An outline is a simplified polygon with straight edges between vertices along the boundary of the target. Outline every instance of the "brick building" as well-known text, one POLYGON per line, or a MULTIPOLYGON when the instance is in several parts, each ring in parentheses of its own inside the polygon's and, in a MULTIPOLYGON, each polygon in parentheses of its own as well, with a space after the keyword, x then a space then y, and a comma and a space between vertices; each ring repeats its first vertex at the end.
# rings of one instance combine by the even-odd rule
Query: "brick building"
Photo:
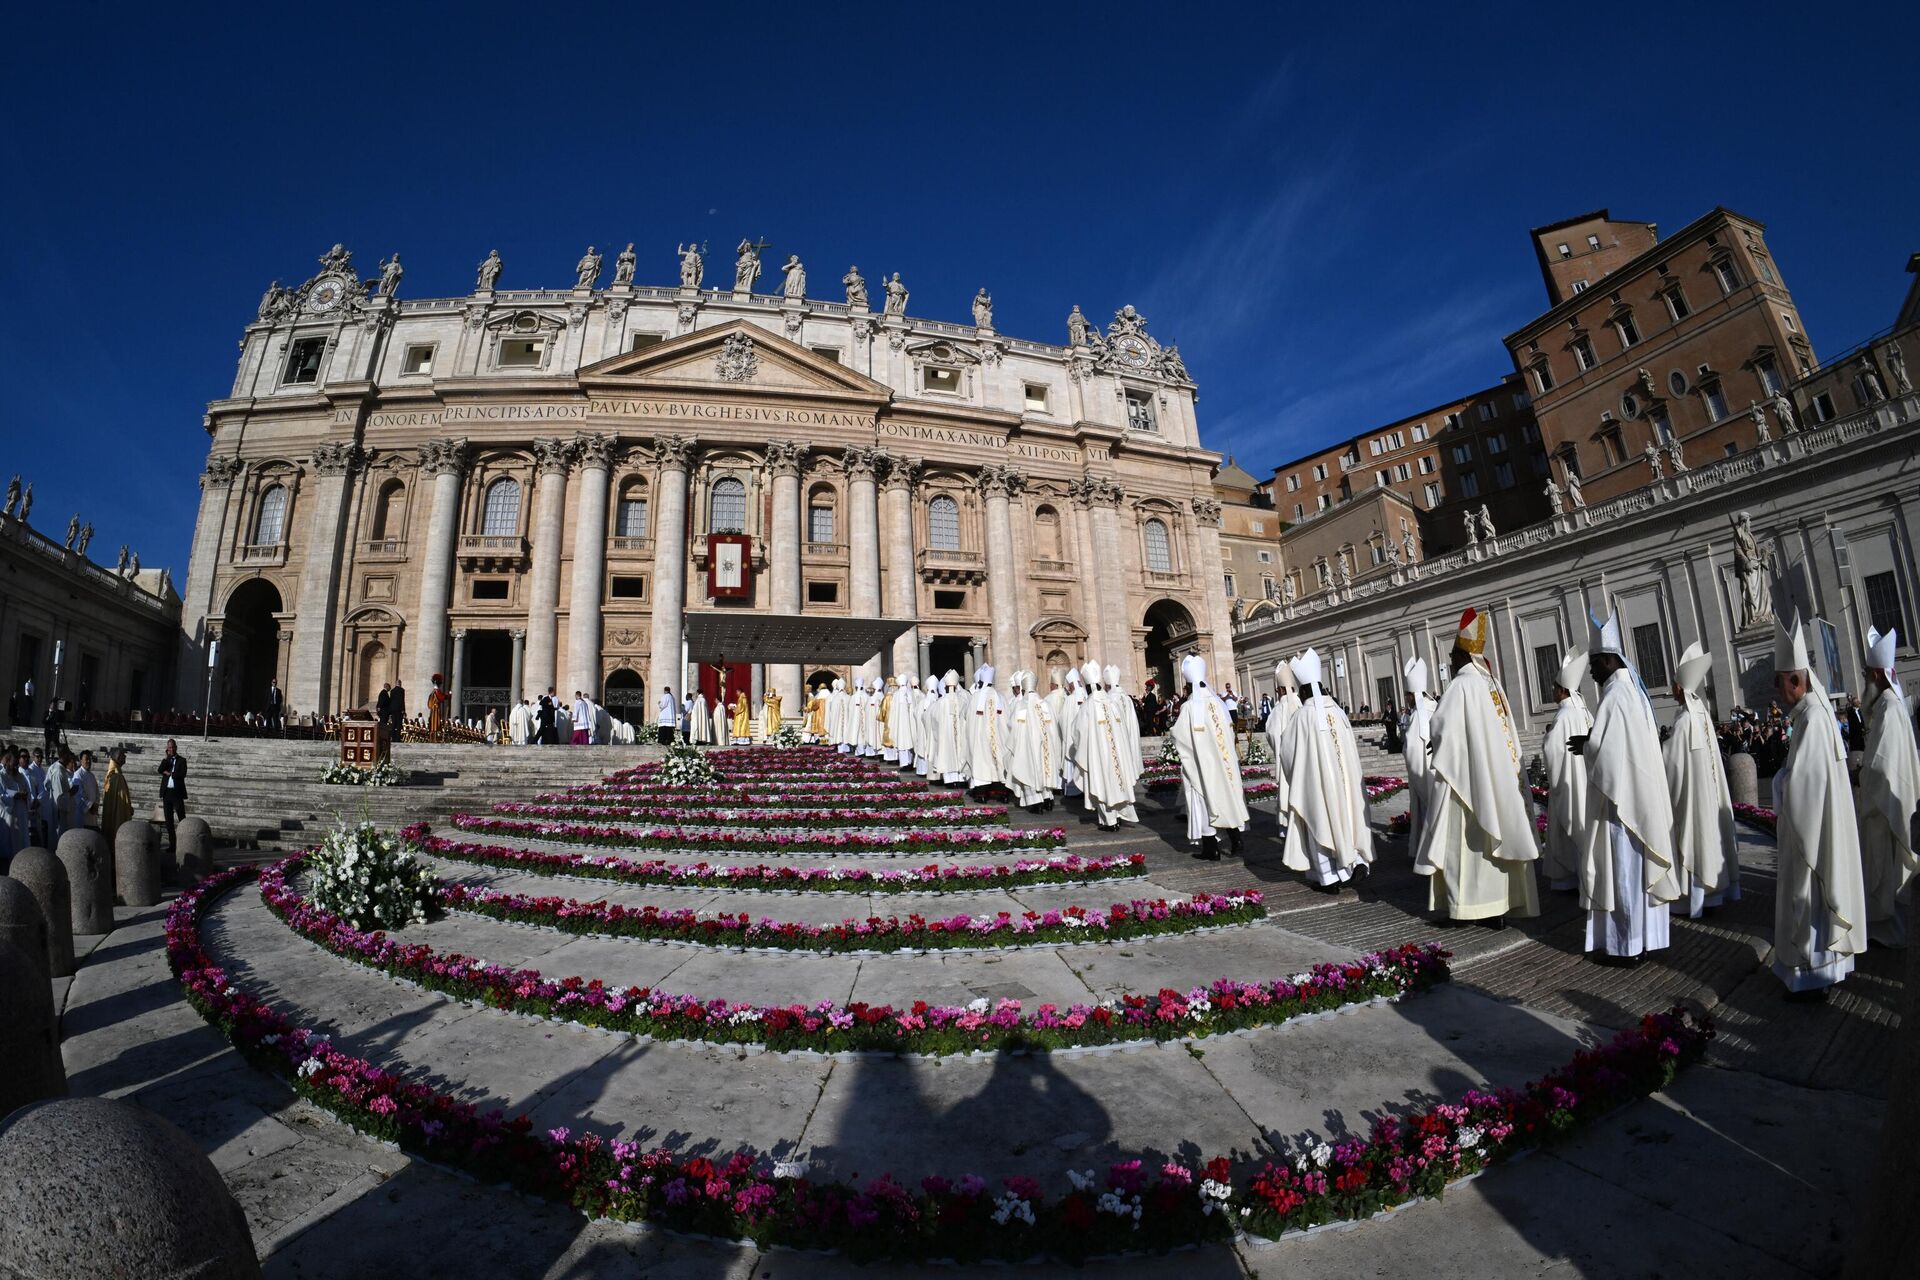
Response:
POLYGON ((1280 548, 1281 523, 1259 481, 1229 457, 1214 478, 1214 497, 1220 504, 1223 587, 1233 618, 1248 616, 1254 609, 1270 605, 1280 598, 1279 582, 1282 570, 1280 548))

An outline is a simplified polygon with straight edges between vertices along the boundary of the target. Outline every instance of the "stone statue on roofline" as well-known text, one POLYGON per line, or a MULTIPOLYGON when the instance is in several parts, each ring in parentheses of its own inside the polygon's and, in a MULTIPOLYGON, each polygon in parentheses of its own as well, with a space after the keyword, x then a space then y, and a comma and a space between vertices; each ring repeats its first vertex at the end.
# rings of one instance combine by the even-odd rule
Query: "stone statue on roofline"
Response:
POLYGON ((1644 456, 1650 466, 1652 481, 1657 483, 1663 480, 1665 476, 1661 451, 1657 442, 1649 442, 1644 452, 1644 456))
POLYGON ((503 267, 503 262, 497 248, 492 250, 478 267, 476 286, 476 292, 491 292, 495 290, 503 267))
POLYGON ((736 270, 734 292, 750 294, 761 272, 760 250, 766 245, 757 245, 751 240, 744 238, 736 248, 736 270))
POLYGON ((382 259, 379 264, 380 276, 377 294, 382 297, 394 297, 404 275, 399 256, 396 251, 390 258, 382 259))
POLYGON ((632 286, 637 264, 637 257, 633 243, 629 242, 625 249, 617 257, 613 285, 618 286, 632 286))
POLYGON ((679 274, 681 288, 696 289, 700 287, 704 272, 704 262, 698 243, 677 245, 676 252, 680 260, 679 274))
POLYGON ((72 550, 79 532, 80 521, 76 512, 70 519, 66 534, 64 546, 68 550, 72 550))
POLYGON ((94 532, 94 526, 89 522, 84 525, 80 531, 76 549, 84 557, 94 532))
POLYGON ((576 265, 576 289, 590 289, 595 286, 603 264, 603 258, 591 244, 586 252, 576 265))
POLYGON ((993 306, 991 296, 983 285, 977 293, 971 304, 972 315, 976 329, 992 330, 993 306))
POLYGON ((804 267, 797 255, 790 254, 788 260, 781 268, 784 278, 782 291, 785 298, 792 301, 804 300, 806 288, 806 275, 804 267))
POLYGON ((1750 401, 1749 416, 1755 427, 1757 443, 1765 444, 1770 442, 1771 436, 1768 426, 1764 407, 1758 401, 1750 401))
POLYGON ((1551 514, 1558 516, 1563 514, 1564 507, 1562 489, 1549 475, 1544 491, 1550 506, 1551 514))
POLYGON ((885 315, 904 317, 909 296, 906 286, 901 282, 900 273, 896 271, 885 285, 886 291, 885 315))
POLYGON ((1089 323, 1077 304, 1072 307, 1067 322, 1071 347, 1083 347, 1088 345, 1089 323))
POLYGON ((17 473, 12 476, 6 489, 4 509, 1 513, 12 517, 21 497, 21 476, 17 473))

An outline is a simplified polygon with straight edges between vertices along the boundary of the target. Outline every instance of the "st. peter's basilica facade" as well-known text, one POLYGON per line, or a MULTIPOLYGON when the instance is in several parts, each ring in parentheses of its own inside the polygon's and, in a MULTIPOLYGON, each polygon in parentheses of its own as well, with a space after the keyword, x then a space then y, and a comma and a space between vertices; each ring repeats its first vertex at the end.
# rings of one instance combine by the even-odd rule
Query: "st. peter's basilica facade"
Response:
MULTIPOLYGON (((809 295, 804 266, 790 256, 777 292, 758 291, 763 245, 742 243, 731 264, 733 288, 710 288, 700 250, 680 248, 679 287, 637 286, 631 245, 603 286, 600 254, 582 257, 572 289, 502 289, 500 256, 490 253, 467 297, 402 299, 397 256, 369 280, 337 245, 298 289, 270 288, 244 338, 231 396, 208 405, 209 451, 184 598, 178 703, 199 707, 214 639, 213 709, 258 709, 268 677, 277 676, 294 713, 326 713, 369 704, 384 681, 403 678, 419 706, 432 674, 445 672, 461 712, 477 716, 524 693, 583 689, 636 716, 663 685, 681 690, 686 619, 735 609, 823 619, 890 618, 912 624, 851 675, 1062 667, 1092 659, 1165 684, 1180 653, 1202 651, 1220 672, 1234 669, 1212 475, 1220 458, 1199 443, 1194 388, 1176 349, 1160 346, 1131 306, 1102 330, 1074 309, 1065 346, 1000 335, 983 289, 969 326, 911 318, 899 277, 872 285, 849 269, 829 302, 809 295)), ((766 664, 727 673, 733 687, 773 688, 792 700, 819 665, 766 664)))

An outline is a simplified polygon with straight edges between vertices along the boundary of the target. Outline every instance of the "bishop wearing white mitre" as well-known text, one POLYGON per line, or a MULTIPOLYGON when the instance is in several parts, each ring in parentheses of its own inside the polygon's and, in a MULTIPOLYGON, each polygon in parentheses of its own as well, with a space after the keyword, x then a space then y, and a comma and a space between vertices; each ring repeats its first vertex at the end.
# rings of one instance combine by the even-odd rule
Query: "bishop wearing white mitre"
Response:
POLYGON ((1290 664, 1301 689, 1301 707, 1285 738, 1287 755, 1275 757, 1275 774, 1288 777, 1289 810, 1281 816, 1286 828, 1283 864, 1290 870, 1306 872, 1314 886, 1327 890, 1349 880, 1355 871, 1371 868, 1373 845, 1357 743, 1346 713, 1327 695, 1322 683, 1321 658, 1312 647, 1290 664))
POLYGON ((1541 753, 1548 779, 1548 815, 1543 866, 1550 890, 1571 891, 1579 889, 1581 869, 1591 861, 1584 845, 1601 837, 1599 825, 1588 822, 1588 780, 1585 758, 1571 749, 1571 743, 1590 734, 1593 720, 1579 692, 1590 665, 1586 649, 1577 646, 1567 651, 1557 675, 1553 694, 1557 701, 1556 717, 1544 741, 1541 753))
POLYGON ((1433 704, 1429 694, 1429 671, 1424 658, 1411 657, 1403 668, 1412 705, 1406 715, 1402 731, 1403 753, 1409 800, 1409 820, 1408 849, 1417 851, 1430 807, 1429 795, 1431 769, 1430 756, 1433 704))
POLYGON ((1687 647, 1676 667, 1673 692, 1681 707, 1662 750, 1675 820, 1675 856, 1689 916, 1697 919, 1704 910, 1741 898, 1737 838, 1731 799, 1711 710, 1700 693, 1711 667, 1711 657, 1696 640, 1687 647))
POLYGON ((939 734, 940 698, 941 683, 937 675, 930 673, 924 679, 924 692, 915 709, 915 740, 913 766, 917 776, 926 777, 930 772, 935 743, 939 734))
POLYGON ((915 687, 912 678, 903 674, 894 676, 894 688, 885 708, 885 740, 888 744, 883 753, 886 759, 903 768, 912 765, 912 751, 915 738, 915 687))
POLYGON ((1143 771, 1143 753, 1138 714, 1133 700, 1122 688, 1120 667, 1108 665, 1104 668, 1105 686, 1104 693, 1112 706, 1128 757, 1130 773, 1136 781, 1143 771))
POLYGON ((956 671, 949 669, 942 679, 942 694, 937 705, 938 715, 931 768, 931 773, 945 784, 965 782, 967 775, 971 713, 971 698, 959 689, 959 679, 956 671))
POLYGON ((1220 859, 1217 831, 1226 830, 1231 853, 1242 852, 1242 835, 1248 819, 1232 724, 1221 700, 1207 684, 1205 660, 1191 654, 1180 662, 1181 677, 1192 687, 1170 731, 1180 757, 1183 799, 1187 810, 1189 839, 1197 839, 1201 846, 1194 856, 1211 862, 1220 859))
POLYGON ((1270 755, 1274 762, 1273 779, 1276 787, 1275 810, 1279 823, 1284 827, 1288 813, 1288 781, 1285 770, 1279 766, 1282 744, 1300 709, 1300 701, 1297 691, 1297 683, 1289 660, 1283 659, 1275 665, 1277 693, 1264 726, 1269 741, 1270 755))
POLYGON ((1034 694, 1031 674, 1022 672, 1014 675, 1012 683, 1013 692, 1008 715, 1006 779, 1017 803, 1030 809, 1039 809, 1050 800, 1057 764, 1057 742, 1044 701, 1034 694))
POLYGON ((1086 696, 1079 710, 1079 719, 1074 735, 1080 749, 1081 784, 1087 810, 1095 813, 1097 825, 1104 830, 1115 830, 1121 821, 1136 821, 1135 796, 1138 772, 1132 765, 1125 728, 1112 698, 1100 687, 1101 669, 1091 660, 1081 669, 1086 696))
POLYGON ((1062 794, 1069 798, 1080 796, 1083 792, 1079 781, 1084 770, 1082 763, 1083 745, 1079 739, 1080 720, 1088 695, 1077 669, 1067 668, 1061 706, 1057 719, 1062 731, 1063 777, 1062 794))
POLYGON ((1830 698, 1814 676, 1802 626, 1796 617, 1790 632, 1776 625, 1774 686, 1780 701, 1788 707, 1790 743, 1787 759, 1771 784, 1776 815, 1777 873, 1773 970, 1792 994, 1817 998, 1829 986, 1846 978, 1867 946, 1866 900, 1858 829, 1846 758, 1830 698))
POLYGON ((1674 814, 1661 755, 1657 725, 1648 695, 1625 658, 1617 612, 1596 630, 1590 663, 1600 692, 1589 737, 1580 746, 1588 771, 1588 819, 1601 833, 1584 850, 1588 860, 1581 874, 1581 906, 1587 910, 1585 949, 1624 959, 1669 946, 1669 904, 1681 896, 1674 855, 1674 814))
POLYGON ((1416 873, 1430 877, 1430 908, 1456 920, 1489 920, 1501 928, 1507 915, 1530 916, 1539 914, 1533 865, 1540 853, 1506 697, 1483 655, 1491 634, 1488 617, 1469 607, 1463 615, 1450 660, 1453 676, 1433 713, 1427 814, 1413 861, 1416 873))
POLYGON ((825 741, 835 746, 837 752, 851 751, 851 736, 849 732, 851 699, 847 693, 843 679, 835 678, 832 682, 827 702, 825 721, 825 741))
POLYGON ((862 723, 862 740, 865 756, 880 757, 884 749, 885 733, 884 719, 886 699, 883 679, 877 675, 870 678, 862 723))
POLYGON ((1893 670, 1897 632, 1868 629, 1867 676, 1874 693, 1866 711, 1866 733, 1857 804, 1870 940, 1885 946, 1905 947, 1907 943, 1902 908, 1920 863, 1912 841, 1912 820, 1920 794, 1920 761, 1904 695, 1893 670))
POLYGON ((971 789, 1002 783, 1005 727, 1004 702, 993 684, 997 673, 992 665, 981 665, 976 672, 976 682, 971 701, 971 713, 967 740, 968 784, 971 789))

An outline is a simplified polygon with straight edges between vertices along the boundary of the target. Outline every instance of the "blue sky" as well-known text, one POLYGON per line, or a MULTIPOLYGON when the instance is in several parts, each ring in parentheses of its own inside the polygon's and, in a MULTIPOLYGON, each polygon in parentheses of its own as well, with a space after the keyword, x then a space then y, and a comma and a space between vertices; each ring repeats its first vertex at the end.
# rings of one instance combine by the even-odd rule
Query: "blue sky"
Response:
POLYGON ((1912 142, 1913 6, 1197 6, 1109 4, 606 7, 443 5, 210 7, 69 3, 16 9, 0 59, 6 181, 0 191, 1 470, 36 482, 35 525, 59 533, 74 510, 97 525, 96 554, 125 542, 184 577, 204 455, 203 406, 230 388, 238 339, 269 279, 297 284, 336 240, 371 274, 378 256, 402 252, 406 297, 465 293, 489 247, 503 252, 506 286, 563 285, 583 247, 637 244, 642 282, 671 283, 678 239, 729 247, 747 232, 803 257, 816 281, 902 271, 917 315, 963 320, 975 288, 990 288, 1002 332, 1060 341, 1071 304, 1102 320, 1131 302, 1183 353, 1200 386, 1203 438, 1259 474, 1296 454, 1495 380, 1510 367, 1498 339, 1545 307, 1526 229, 1594 208, 1674 229, 1719 203, 1761 220, 1818 351, 1838 351, 1890 322, 1920 240, 1920 173, 1912 142))

